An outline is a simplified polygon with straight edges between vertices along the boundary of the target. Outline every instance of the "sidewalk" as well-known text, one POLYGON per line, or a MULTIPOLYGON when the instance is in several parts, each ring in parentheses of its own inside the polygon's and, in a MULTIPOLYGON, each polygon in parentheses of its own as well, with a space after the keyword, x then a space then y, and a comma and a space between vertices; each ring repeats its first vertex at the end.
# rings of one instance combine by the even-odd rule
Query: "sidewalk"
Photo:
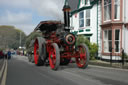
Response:
POLYGON ((89 63, 90 65, 94 65, 106 67, 119 68, 124 69, 128 69, 128 62, 125 62, 123 67, 122 63, 118 62, 114 63, 116 62, 112 63, 100 60, 90 60, 89 63))

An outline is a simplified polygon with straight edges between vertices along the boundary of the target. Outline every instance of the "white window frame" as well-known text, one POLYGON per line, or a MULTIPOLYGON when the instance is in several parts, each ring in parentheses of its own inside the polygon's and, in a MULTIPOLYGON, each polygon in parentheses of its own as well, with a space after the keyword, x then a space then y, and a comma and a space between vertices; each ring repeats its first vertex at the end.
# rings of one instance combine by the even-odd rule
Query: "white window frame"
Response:
POLYGON ((90 0, 85 0, 86 2, 85 6, 86 4, 86 6, 90 6, 90 0))
POLYGON ((114 10, 115 8, 114 13, 114 20, 120 20, 120 0, 114 0, 114 10), (115 18, 115 14, 117 14, 117 17, 116 15, 117 18, 115 18), (117 6, 117 12, 115 7, 115 6, 117 6), (117 2, 116 3, 116 1, 117 1, 117 2))
POLYGON ((121 30, 119 29, 115 29, 114 32, 114 52, 117 53, 120 53, 120 49, 121 37, 121 30), (115 38, 116 34, 115 36, 116 32, 115 34, 116 30, 119 30, 119 40, 116 40, 115 38), (118 41, 119 43, 119 49, 118 47, 119 51, 117 52, 116 51, 115 47, 116 48, 115 42, 118 41))
POLYGON ((103 34, 104 38, 103 41, 104 47, 105 48, 103 48, 105 53, 110 53, 109 48, 109 42, 111 42, 112 45, 112 37, 111 38, 111 40, 108 39, 108 31, 110 31, 111 30, 111 37, 112 36, 112 29, 108 29, 104 30, 103 32, 104 36, 103 34), (105 40, 105 31, 107 32, 107 36, 105 40), (106 45, 107 45, 107 46, 106 47, 106 45))
POLYGON ((91 23, 91 19, 90 19, 91 17, 91 10, 89 9, 86 10, 86 16, 85 14, 86 18, 84 19, 86 19, 85 23, 86 21, 86 27, 90 27, 91 23), (90 20, 90 22, 89 21, 90 25, 87 25, 87 20, 90 20), (89 10, 89 17, 87 17, 87 13, 89 10))
POLYGON ((85 4, 85 0, 82 0, 82 4, 84 5, 85 4))
POLYGON ((106 14, 105 10, 106 12, 105 7, 107 7, 107 12, 109 10, 110 12, 109 8, 109 5, 111 5, 111 11, 112 9, 112 5, 110 4, 112 4, 112 0, 111 3, 106 4, 105 6, 105 0, 104 1, 104 22, 106 22, 111 21, 112 17, 111 12, 110 13, 110 19, 107 19, 107 13, 106 16, 106 21, 105 18, 105 12, 106 14))
POLYGON ((85 23, 84 18, 84 11, 80 11, 82 12, 79 12, 79 28, 83 28, 85 24, 84 23, 85 23), (83 18, 80 18, 80 13, 83 12, 83 18), (83 20, 83 26, 80 26, 80 21, 82 21, 83 20))

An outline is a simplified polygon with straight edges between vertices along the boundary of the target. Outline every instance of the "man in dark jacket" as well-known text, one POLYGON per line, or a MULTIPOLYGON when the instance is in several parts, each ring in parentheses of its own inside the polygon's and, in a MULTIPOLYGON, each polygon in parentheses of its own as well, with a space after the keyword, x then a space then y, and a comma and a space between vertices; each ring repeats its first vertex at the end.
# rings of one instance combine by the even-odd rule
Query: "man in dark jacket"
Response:
POLYGON ((9 60, 10 58, 11 60, 11 51, 9 50, 7 54, 9 60))

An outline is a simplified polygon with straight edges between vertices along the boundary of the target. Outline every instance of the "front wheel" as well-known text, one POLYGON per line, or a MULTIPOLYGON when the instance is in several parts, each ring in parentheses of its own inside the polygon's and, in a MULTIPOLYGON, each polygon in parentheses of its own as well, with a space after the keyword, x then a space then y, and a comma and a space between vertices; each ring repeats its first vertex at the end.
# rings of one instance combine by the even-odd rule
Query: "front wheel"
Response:
POLYGON ((49 51, 50 49, 49 54, 49 62, 51 69, 56 70, 57 70, 60 64, 60 51, 58 45, 55 43, 53 43, 50 47, 49 51))
POLYGON ((89 52, 88 47, 84 44, 80 44, 79 46, 78 44, 77 50, 78 48, 79 55, 80 56, 76 58, 76 63, 79 68, 86 68, 88 66, 89 60, 89 52))

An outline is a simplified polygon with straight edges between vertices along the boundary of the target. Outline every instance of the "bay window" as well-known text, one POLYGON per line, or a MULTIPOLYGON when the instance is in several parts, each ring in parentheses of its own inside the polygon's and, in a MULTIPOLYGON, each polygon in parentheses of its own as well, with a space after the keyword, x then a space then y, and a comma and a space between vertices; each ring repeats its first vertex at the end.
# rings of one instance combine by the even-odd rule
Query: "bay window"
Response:
POLYGON ((87 10, 86 11, 86 26, 90 26, 90 9, 89 9, 87 10))
POLYGON ((104 52, 111 52, 112 44, 112 30, 104 30, 104 52))
POLYGON ((115 0, 114 3, 115 12, 114 13, 114 19, 120 19, 120 0, 115 0))
POLYGON ((105 53, 109 53, 112 52, 112 42, 114 45, 113 49, 115 53, 119 53, 120 51, 120 44, 121 40, 119 39, 121 38, 120 35, 121 37, 120 33, 120 29, 113 29, 114 30, 114 34, 112 33, 112 29, 108 29, 107 29, 103 31, 103 40, 104 48, 103 48, 105 53), (114 36, 114 39, 112 39, 112 36, 114 36))
POLYGON ((79 14, 79 27, 84 27, 84 11, 81 11, 79 14))
POLYGON ((104 21, 111 20, 111 7, 112 9, 111 4, 111 0, 104 0, 104 21))
POLYGON ((115 52, 120 52, 120 30, 119 29, 115 29, 115 52))

